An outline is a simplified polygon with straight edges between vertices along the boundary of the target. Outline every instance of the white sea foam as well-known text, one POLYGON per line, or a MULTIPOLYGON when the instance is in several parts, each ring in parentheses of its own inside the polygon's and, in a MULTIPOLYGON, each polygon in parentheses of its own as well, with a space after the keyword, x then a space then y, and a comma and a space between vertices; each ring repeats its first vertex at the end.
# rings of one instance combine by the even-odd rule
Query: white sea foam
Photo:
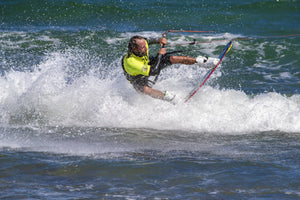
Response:
MULTIPOLYGON (((76 78, 70 84, 68 82, 66 69, 74 58, 68 54, 57 53, 51 55, 43 62, 37 68, 34 72, 22 72, 10 71, 6 76, 0 78, 0 97, 1 123, 5 125, 9 124, 20 125, 49 126, 117 127, 130 128, 148 128, 168 130, 186 130, 226 134, 271 131, 300 132, 300 95, 287 97, 277 93, 266 93, 257 95, 253 97, 247 95, 242 91, 227 89, 222 90, 206 86, 201 89, 188 103, 174 106, 168 103, 138 94, 125 79, 118 65, 119 61, 114 62, 110 72, 105 76, 101 77, 92 71, 87 74, 76 78)), ((184 98, 188 93, 199 76, 203 76, 206 71, 195 66, 175 66, 163 72, 155 88, 175 92, 178 98, 184 98)), ((214 73, 210 81, 217 77, 219 73, 214 73)), ((104 67, 100 61, 95 66, 104 67)), ((285 73, 280 76, 290 76, 285 73)))

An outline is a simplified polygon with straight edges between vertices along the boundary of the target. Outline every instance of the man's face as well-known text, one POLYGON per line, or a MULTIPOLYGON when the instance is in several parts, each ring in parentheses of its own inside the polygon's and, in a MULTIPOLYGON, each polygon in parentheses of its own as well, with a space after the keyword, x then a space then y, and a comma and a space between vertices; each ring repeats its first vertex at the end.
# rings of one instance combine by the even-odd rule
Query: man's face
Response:
POLYGON ((136 55, 142 57, 142 56, 146 56, 147 54, 147 49, 148 51, 145 40, 143 39, 139 39, 136 41, 137 47, 134 47, 133 50, 136 55))

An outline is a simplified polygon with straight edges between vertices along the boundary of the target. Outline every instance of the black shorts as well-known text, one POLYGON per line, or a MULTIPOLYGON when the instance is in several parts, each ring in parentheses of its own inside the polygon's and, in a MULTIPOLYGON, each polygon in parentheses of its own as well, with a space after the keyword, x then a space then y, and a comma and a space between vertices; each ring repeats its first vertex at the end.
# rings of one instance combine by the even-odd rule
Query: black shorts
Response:
MULTIPOLYGON (((163 69, 168 66, 172 64, 170 60, 170 55, 166 54, 162 56, 162 59, 160 63, 160 68, 163 69)), ((152 66, 153 65, 156 63, 157 57, 150 57, 149 63, 148 64, 152 66)))
MULTIPOLYGON (((153 82, 147 79, 150 77, 146 76, 143 76, 139 75, 132 78, 131 83, 135 89, 136 90, 139 92, 143 93, 143 87, 145 86, 152 87, 153 83, 153 82)), ((160 64, 160 68, 163 69, 168 66, 172 65, 171 61, 170 60, 170 55, 163 55, 160 64)), ((150 60, 148 64, 151 65, 155 64, 157 57, 150 57, 150 60)))

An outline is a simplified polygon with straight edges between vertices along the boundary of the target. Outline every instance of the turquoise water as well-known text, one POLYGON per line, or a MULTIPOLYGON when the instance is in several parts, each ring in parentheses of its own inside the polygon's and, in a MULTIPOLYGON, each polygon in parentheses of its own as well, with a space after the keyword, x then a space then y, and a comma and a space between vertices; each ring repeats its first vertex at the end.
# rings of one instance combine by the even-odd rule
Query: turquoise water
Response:
MULTIPOLYGON (((0 199, 243 199, 299 199, 300 193, 299 161, 300 123, 300 36, 270 37, 275 36, 300 34, 300 1, 176 1, 110 1, 74 0, 70 1, 42 0, 0 1, 0 189, 0 199), (232 49, 204 87, 186 104, 171 105, 136 93, 124 77, 120 64, 121 58, 126 51, 129 38, 134 35, 142 35, 146 37, 161 37, 164 32, 172 29, 216 31, 212 33, 170 33, 166 36, 171 45, 193 41, 204 42, 193 46, 168 46, 167 51, 185 50, 184 55, 194 56, 203 55, 217 57, 229 40, 234 40, 232 49)), ((178 98, 184 98, 207 71, 196 66, 174 65, 162 71, 155 88, 175 92, 178 98)), ((154 56, 160 47, 151 45, 150 53, 154 56)))

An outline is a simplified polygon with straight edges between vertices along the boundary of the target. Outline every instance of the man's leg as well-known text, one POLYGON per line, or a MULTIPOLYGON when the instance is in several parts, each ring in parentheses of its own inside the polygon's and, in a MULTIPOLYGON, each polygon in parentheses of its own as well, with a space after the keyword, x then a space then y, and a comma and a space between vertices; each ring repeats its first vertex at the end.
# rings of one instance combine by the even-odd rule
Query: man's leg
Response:
POLYGON ((215 58, 199 56, 196 58, 185 56, 170 56, 170 62, 173 64, 181 64, 192 65, 196 63, 200 65, 202 67, 206 68, 210 68, 216 65, 220 60, 219 58, 215 58))
POLYGON ((151 97, 159 99, 170 102, 175 105, 177 103, 174 100, 174 99, 176 95, 173 94, 169 92, 165 91, 164 93, 158 90, 153 89, 147 86, 144 86, 143 89, 144 94, 151 96, 151 97))
POLYGON ((152 89, 149 84, 148 79, 149 78, 141 78, 141 77, 132 81, 131 83, 136 91, 142 93, 146 95, 148 95, 154 98, 159 99, 170 102, 175 98, 175 94, 174 96, 172 93, 165 91, 166 92, 162 92, 158 90, 152 89))
POLYGON ((191 65, 196 63, 196 58, 185 56, 170 56, 170 60, 172 64, 182 64, 191 65))
POLYGON ((150 96, 154 98, 161 99, 165 98, 164 97, 164 93, 158 90, 152 89, 151 87, 145 86, 143 88, 143 93, 150 96))

